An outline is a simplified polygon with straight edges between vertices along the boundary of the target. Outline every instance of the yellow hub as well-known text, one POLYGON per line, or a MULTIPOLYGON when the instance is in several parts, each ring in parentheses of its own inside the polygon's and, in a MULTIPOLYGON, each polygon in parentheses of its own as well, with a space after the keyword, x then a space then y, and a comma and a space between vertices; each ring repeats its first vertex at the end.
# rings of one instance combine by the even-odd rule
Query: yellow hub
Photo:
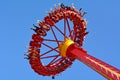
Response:
POLYGON ((73 41, 68 38, 66 38, 65 41, 63 41, 60 45, 59 43, 59 47, 60 55, 64 57, 68 57, 66 56, 66 52, 69 46, 74 43, 73 41))

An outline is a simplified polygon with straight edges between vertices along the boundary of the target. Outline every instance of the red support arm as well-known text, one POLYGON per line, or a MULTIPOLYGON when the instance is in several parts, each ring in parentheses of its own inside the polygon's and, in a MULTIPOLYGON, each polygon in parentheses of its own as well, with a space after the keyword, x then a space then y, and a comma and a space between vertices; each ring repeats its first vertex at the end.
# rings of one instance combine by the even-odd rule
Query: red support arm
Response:
POLYGON ((86 51, 81 48, 77 46, 75 45, 77 44, 73 44, 68 47, 66 55, 69 57, 74 57, 82 62, 97 72, 109 80, 120 80, 120 70, 102 61, 88 54, 87 53, 86 51))

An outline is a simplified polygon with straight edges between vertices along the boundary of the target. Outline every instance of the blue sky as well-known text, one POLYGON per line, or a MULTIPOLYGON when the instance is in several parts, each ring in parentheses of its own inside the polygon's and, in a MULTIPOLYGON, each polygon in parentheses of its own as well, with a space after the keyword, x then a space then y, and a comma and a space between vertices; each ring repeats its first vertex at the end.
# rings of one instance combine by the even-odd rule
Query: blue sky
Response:
MULTIPOLYGON (((50 9, 55 5, 53 4, 63 3, 66 5, 71 5, 72 2, 78 10, 81 6, 85 12, 86 10, 88 13, 85 17, 88 21, 87 30, 90 32, 86 37, 83 48, 87 50, 89 54, 94 56, 120 69, 120 40, 120 8, 119 10, 120 4, 120 0, 55 0, 43 0, 45 1, 39 0, 30 0, 32 1, 24 0, 18 0, 20 1, 12 0, 1 0, 0 3, 0 46, 1 44, 0 51, 1 56, 0 61, 0 79, 3 80, 51 80, 51 77, 44 77, 37 74, 31 69, 29 64, 27 60, 24 59, 24 53, 28 50, 24 47, 28 45, 29 45, 29 41, 31 40, 31 36, 34 32, 29 28, 33 27, 32 24, 36 23, 37 20, 41 20, 46 16, 45 11, 50 11, 50 9)), ((82 63, 77 60, 76 60, 71 67, 56 77, 55 80, 107 80, 101 76, 97 73, 82 63)))

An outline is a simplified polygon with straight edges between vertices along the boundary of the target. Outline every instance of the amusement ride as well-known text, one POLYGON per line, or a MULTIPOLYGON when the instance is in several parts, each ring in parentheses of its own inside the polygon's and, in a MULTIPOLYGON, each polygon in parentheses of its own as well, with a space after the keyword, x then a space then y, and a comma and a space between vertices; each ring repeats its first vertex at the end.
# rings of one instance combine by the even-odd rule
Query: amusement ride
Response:
POLYGON ((86 50, 82 48, 85 36, 89 33, 86 30, 87 21, 84 18, 83 20, 83 16, 87 13, 82 11, 82 7, 78 12, 77 8, 76 10, 73 4, 70 8, 70 6, 66 6, 63 4, 59 4, 59 5, 49 12, 48 11, 48 15, 44 17, 44 20, 38 22, 38 26, 34 25, 33 24, 34 28, 31 29, 35 31, 35 32, 32 36, 32 40, 30 41, 28 50, 27 59, 28 59, 32 69, 38 74, 40 75, 47 76, 52 76, 52 78, 58 74, 64 71, 71 66, 73 62, 77 59, 85 64, 103 76, 108 80, 120 80, 120 70, 88 54, 86 50), (62 24, 63 22, 63 26, 62 24))

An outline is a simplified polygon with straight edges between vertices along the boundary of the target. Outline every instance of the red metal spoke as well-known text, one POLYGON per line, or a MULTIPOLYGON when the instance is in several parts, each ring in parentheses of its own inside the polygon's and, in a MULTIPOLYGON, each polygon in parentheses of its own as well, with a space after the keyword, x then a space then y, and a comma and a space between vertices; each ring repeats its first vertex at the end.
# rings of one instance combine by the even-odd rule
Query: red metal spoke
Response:
POLYGON ((73 41, 73 35, 74 37, 73 33, 73 30, 71 30, 69 36, 73 41))
POLYGON ((44 43, 40 43, 47 47, 51 49, 52 49, 58 53, 59 53, 59 51, 46 44, 44 43))
POLYGON ((52 64, 59 56, 59 55, 55 57, 48 65, 52 64))
POLYGON ((56 42, 64 42, 60 40, 55 41, 57 40, 45 39, 43 40, 45 41, 56 42))
POLYGON ((46 54, 51 52, 52 51, 57 49, 59 47, 56 47, 40 55, 40 57, 45 55, 46 54))
POLYGON ((61 55, 54 55, 52 56, 48 56, 40 58, 40 59, 51 58, 56 57, 61 55))
POLYGON ((65 37, 64 35, 64 39, 65 41, 66 31, 66 19, 64 19, 64 33, 65 37))
POLYGON ((67 24, 69 33, 69 35, 71 31, 69 21, 68 23, 68 19, 66 19, 67 24))
POLYGON ((65 36, 65 35, 55 24, 54 26, 63 36, 67 38, 67 36, 65 36))
POLYGON ((62 57, 62 60, 61 58, 60 63, 64 60, 66 59, 62 57))
POLYGON ((59 44, 59 43, 54 31, 52 27, 51 28, 51 29, 55 39, 56 39, 58 46, 59 44))
POLYGON ((74 36, 75 34, 74 30, 73 32, 73 40, 75 41, 77 37, 78 36, 74 36))
POLYGON ((53 62, 51 63, 53 64, 59 61, 59 62, 63 60, 62 56, 61 58, 60 58, 53 62))

